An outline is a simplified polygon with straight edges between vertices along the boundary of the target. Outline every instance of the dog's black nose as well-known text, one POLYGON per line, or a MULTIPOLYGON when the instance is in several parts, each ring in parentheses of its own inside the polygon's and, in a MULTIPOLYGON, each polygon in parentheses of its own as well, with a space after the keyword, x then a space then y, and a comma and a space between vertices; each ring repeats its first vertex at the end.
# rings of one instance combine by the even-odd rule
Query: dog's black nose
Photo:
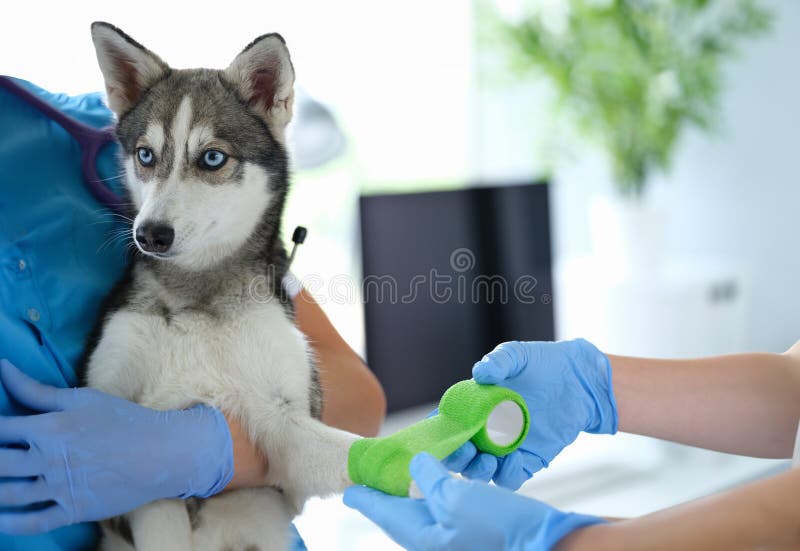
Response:
POLYGON ((167 251, 173 243, 175 234, 174 229, 169 225, 158 223, 140 225, 137 229, 135 237, 139 245, 143 250, 148 252, 163 253, 167 251))

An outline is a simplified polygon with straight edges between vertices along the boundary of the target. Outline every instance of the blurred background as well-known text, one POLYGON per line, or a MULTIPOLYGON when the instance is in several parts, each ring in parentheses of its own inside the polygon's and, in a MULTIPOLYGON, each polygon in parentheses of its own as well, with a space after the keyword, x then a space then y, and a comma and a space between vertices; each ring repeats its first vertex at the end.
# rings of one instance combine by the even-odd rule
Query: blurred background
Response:
MULTIPOLYGON (((390 433, 426 415, 444 388, 469 374, 472 363, 501 340, 585 337, 611 353, 681 358, 745 350, 783 352, 800 337, 799 217, 800 91, 800 3, 783 0, 534 0, 363 2, 229 2, 217 4, 83 2, 78 10, 63 3, 20 2, 0 19, 0 73, 27 79, 47 89, 73 94, 103 89, 88 30, 90 21, 107 19, 176 67, 225 67, 255 36, 276 30, 284 36, 294 59, 299 94, 291 137, 296 172, 286 217, 287 237, 298 223, 310 229, 293 268, 351 345, 363 355, 385 385, 391 411, 383 432, 390 433)), ((739 458, 623 434, 612 437, 582 437, 521 491, 560 507, 609 516, 636 516, 786 469, 784 462, 739 458)), ((334 499, 311 501, 297 524, 310 549, 389 549, 393 544, 374 527, 334 499)))

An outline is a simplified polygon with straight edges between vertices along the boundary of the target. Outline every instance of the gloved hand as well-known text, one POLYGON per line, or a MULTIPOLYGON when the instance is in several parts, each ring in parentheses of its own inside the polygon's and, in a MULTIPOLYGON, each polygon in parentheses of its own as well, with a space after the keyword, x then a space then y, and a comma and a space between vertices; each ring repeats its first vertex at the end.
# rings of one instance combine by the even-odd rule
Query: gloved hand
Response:
POLYGON ((206 497, 222 490, 233 476, 233 448, 228 426, 222 412, 202 404, 185 410, 158 411, 88 388, 61 389, 41 384, 27 376, 7 361, 0 360, 0 380, 11 397, 40 415, 0 418, 0 531, 12 534, 31 534, 45 532, 67 524, 102 519, 126 512, 156 499, 195 496, 206 497), (49 504, 32 508, 26 506, 44 502, 49 504))
MULTIPOLYGON (((476 447, 471 441, 468 441, 455 451, 441 461, 450 471, 459 473, 465 477, 474 480, 480 480, 488 483, 497 472, 499 458, 493 455, 479 452, 476 447)), ((436 408, 426 416, 426 419, 438 415, 438 408, 436 408)))
POLYGON ((501 459, 479 452, 470 441, 445 460, 445 464, 451 471, 462 472, 466 477, 488 481, 493 478, 498 485, 516 490, 537 471, 548 466, 549 462, 565 447, 574 441, 581 431, 599 434, 614 434, 617 430, 617 410, 612 385, 611 367, 608 358, 588 341, 580 339, 572 341, 552 342, 507 342, 500 345, 473 366, 473 379, 480 384, 498 384, 516 391, 524 398, 531 414, 531 423, 528 435, 518 450, 501 459))
POLYGON ((389 536, 406 549, 431 551, 436 550, 476 551, 495 550, 547 550, 572 531, 582 527, 605 522, 601 518, 559 511, 541 502, 515 494, 506 489, 451 477, 446 468, 431 455, 422 452, 413 458, 410 465, 411 474, 425 498, 421 500, 393 496, 362 486, 352 486, 345 491, 344 501, 346 505, 359 511, 381 527, 389 536))

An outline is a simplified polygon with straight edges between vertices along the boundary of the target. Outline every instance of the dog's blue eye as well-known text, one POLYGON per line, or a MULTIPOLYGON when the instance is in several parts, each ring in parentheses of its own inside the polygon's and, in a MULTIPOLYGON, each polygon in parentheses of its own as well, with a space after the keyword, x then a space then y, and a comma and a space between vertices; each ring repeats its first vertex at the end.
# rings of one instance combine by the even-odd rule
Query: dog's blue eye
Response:
POLYGON ((148 167, 154 165, 154 155, 152 150, 148 148, 144 147, 137 148, 137 156, 139 161, 142 166, 148 167))
POLYGON ((227 155, 219 150, 209 149, 204 152, 201 161, 201 167, 210 170, 216 170, 223 166, 227 160, 227 155))

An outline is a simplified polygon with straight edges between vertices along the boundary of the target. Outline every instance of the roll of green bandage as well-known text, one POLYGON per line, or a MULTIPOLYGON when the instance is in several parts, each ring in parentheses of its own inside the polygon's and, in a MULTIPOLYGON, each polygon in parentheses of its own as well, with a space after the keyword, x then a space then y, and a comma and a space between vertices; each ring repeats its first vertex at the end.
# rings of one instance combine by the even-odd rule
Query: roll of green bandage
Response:
POLYGON ((517 449, 527 435, 530 420, 528 410, 522 397, 510 389, 492 385, 480 385, 471 379, 455 384, 447 390, 440 401, 438 415, 425 419, 394 434, 383 438, 368 438, 357 441, 350 447, 348 465, 350 479, 357 484, 362 484, 398 496, 408 496, 412 480, 409 471, 409 464, 413 455, 425 451, 440 459, 446 457, 470 439, 480 451, 503 457, 517 449))

